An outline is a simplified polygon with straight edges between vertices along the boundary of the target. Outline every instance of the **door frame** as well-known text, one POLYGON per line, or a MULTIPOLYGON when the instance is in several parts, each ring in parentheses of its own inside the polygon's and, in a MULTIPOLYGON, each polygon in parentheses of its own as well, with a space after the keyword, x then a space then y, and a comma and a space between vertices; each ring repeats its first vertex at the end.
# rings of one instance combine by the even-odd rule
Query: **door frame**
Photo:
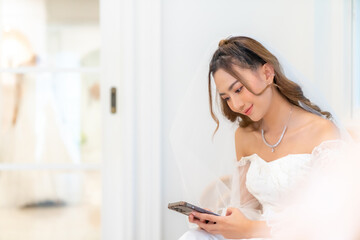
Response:
POLYGON ((101 83, 103 126, 104 131, 103 136, 102 197, 102 239, 161 239, 161 233, 161 74, 161 1, 129 0, 102 0, 100 4, 101 46, 101 83), (110 91, 114 86, 117 90, 117 113, 110 113, 110 91))

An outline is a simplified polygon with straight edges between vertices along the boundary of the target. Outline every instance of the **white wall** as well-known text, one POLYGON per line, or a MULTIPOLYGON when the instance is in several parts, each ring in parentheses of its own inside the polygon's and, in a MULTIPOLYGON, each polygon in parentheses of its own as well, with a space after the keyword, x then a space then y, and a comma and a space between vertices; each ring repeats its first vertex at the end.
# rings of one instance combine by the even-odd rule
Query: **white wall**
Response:
MULTIPOLYGON (((164 182, 163 195, 163 239, 176 239, 187 229, 186 218, 166 209, 168 202, 183 200, 180 180, 169 141, 169 132, 177 109, 186 90, 200 63, 209 52, 209 48, 223 38, 238 35, 246 35, 271 45, 275 49, 311 81, 316 81, 322 84, 325 97, 334 104, 338 99, 331 99, 335 86, 342 86, 338 78, 342 77, 343 72, 333 68, 343 61, 342 54, 346 46, 341 36, 335 36, 343 30, 341 23, 335 22, 342 19, 345 9, 341 8, 343 1, 339 0, 326 1, 316 0, 291 1, 285 0, 229 0, 225 1, 215 0, 163 0, 163 8, 162 68, 163 88, 163 175, 164 182), (331 36, 333 40, 323 45, 323 40, 328 40, 331 36), (339 42, 342 48, 333 49, 339 42), (331 73, 323 72, 331 69, 331 73), (338 27, 333 29, 333 24, 338 27), (339 60, 333 57, 339 56, 339 60), (324 78, 321 82, 318 78, 324 78), (332 77, 335 73, 336 79, 332 77)), ((340 107, 338 102, 335 107, 339 114, 348 111, 340 107)), ((346 81, 350 79, 342 79, 346 81)))

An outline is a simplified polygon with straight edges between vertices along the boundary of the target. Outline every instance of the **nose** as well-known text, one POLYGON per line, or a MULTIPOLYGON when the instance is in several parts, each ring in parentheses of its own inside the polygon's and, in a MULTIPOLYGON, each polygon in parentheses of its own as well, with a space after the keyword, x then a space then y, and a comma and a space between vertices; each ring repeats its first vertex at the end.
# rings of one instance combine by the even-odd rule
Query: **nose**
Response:
POLYGON ((243 110, 244 106, 244 101, 239 97, 233 97, 232 99, 231 97, 231 101, 232 109, 235 111, 239 111, 241 112, 243 110))

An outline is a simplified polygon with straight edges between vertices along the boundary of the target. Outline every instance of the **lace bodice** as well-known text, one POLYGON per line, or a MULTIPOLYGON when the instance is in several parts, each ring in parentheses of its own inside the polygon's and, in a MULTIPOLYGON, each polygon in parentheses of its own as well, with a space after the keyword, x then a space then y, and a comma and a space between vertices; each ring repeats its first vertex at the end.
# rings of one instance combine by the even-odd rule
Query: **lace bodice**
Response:
POLYGON ((259 202, 262 206, 263 214, 267 214, 268 211, 275 211, 282 206, 282 201, 289 193, 293 191, 300 178, 307 172, 307 167, 311 158, 311 154, 291 154, 273 161, 267 162, 261 158, 256 154, 247 157, 244 159, 251 162, 247 173, 246 186, 248 190, 259 202))
MULTIPOLYGON (((233 197, 239 194, 236 189, 241 188, 238 184, 242 174, 247 176, 245 180, 244 180, 247 190, 261 205, 262 210, 257 213, 261 213, 261 219, 265 219, 267 215, 280 210, 284 205, 283 201, 295 191, 297 191, 297 188, 306 177, 315 162, 318 161, 324 164, 324 159, 327 159, 326 155, 330 153, 333 149, 338 147, 342 143, 341 140, 331 140, 323 142, 314 149, 311 154, 290 154, 272 161, 268 162, 264 160, 259 156, 255 154, 241 158, 236 164, 238 169, 234 176, 235 178, 235 185, 231 186, 235 189, 235 194, 233 191, 233 197), (248 166, 245 171, 241 170, 246 164, 248 166)), ((257 206, 253 201, 252 201, 247 201, 245 208, 257 206)), ((241 204, 240 208, 244 208, 244 204, 241 204)), ((234 197, 235 202, 239 201, 234 197)))

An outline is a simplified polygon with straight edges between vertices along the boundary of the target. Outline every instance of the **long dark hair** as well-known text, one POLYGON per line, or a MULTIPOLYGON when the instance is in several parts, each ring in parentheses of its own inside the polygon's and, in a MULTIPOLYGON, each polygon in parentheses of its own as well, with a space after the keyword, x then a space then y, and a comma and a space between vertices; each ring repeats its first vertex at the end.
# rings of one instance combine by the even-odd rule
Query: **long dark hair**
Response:
MULTIPOLYGON (((287 78, 282 71, 280 64, 277 58, 271 53, 260 43, 252 38, 241 36, 220 40, 218 48, 213 55, 209 65, 208 82, 208 86, 210 110, 211 115, 217 124, 215 132, 219 129, 219 121, 214 113, 213 108, 211 88, 211 78, 217 70, 222 69, 230 74, 244 85, 249 91, 255 95, 261 95, 266 89, 259 93, 254 93, 248 86, 248 84, 239 77, 234 69, 234 66, 238 66, 244 69, 256 70, 258 67, 268 63, 273 66, 275 74, 273 85, 276 87, 280 94, 292 104, 299 107, 299 101, 311 108, 319 112, 327 118, 331 118, 331 114, 327 111, 323 111, 316 105, 312 103, 309 99, 305 97, 300 86, 287 78)), ((226 101, 221 98, 221 110, 225 117, 232 122, 238 121, 240 127, 244 128, 250 126, 255 130, 259 128, 259 122, 254 122, 248 117, 239 113, 231 111, 226 101)))

